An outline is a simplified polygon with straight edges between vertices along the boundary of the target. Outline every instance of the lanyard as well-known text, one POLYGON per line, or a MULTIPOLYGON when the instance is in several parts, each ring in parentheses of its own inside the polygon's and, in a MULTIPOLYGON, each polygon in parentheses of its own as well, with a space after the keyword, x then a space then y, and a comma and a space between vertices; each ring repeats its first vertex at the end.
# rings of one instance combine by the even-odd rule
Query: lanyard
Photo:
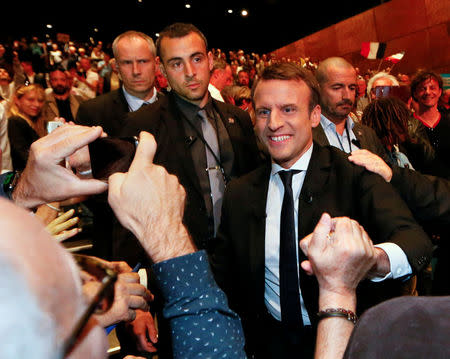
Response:
MULTIPOLYGON (((220 170, 224 179, 225 186, 229 181, 230 179, 228 175, 227 175, 221 162, 203 136, 202 132, 198 130, 196 126, 193 124, 191 120, 180 111, 183 116, 192 129, 196 132, 197 135, 204 144, 205 145, 207 150, 212 154, 217 164, 216 166, 206 168, 207 172, 211 170, 220 170)), ((215 113, 213 113, 214 121, 215 122, 214 126, 217 132, 218 130, 217 119, 215 113)), ((205 111, 207 115, 208 117, 208 113, 205 111)))
MULTIPOLYGON (((348 152, 351 153, 352 151, 352 146, 351 144, 349 131, 347 125, 347 123, 345 127, 345 128, 350 151, 348 152)), ((336 130, 336 132, 335 133, 341 148, 343 152, 346 152, 340 139, 339 135, 336 130)))

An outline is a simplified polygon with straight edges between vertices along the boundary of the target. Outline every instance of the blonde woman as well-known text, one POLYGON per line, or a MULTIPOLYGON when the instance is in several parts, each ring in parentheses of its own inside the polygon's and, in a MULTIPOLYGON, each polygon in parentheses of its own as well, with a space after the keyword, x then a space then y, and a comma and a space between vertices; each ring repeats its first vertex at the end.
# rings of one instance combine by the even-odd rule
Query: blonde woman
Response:
POLYGON ((44 89, 39 85, 33 84, 28 86, 21 86, 16 90, 12 99, 9 111, 8 124, 8 135, 10 143, 13 168, 20 171, 24 169, 28 158, 29 149, 32 143, 41 137, 47 135, 45 120, 42 113, 42 109, 45 101, 45 96, 44 89))
MULTIPOLYGON (((15 171, 22 171, 25 167, 28 157, 30 147, 32 143, 47 134, 46 125, 42 110, 45 100, 45 95, 44 90, 39 84, 31 84, 33 85, 19 87, 15 92, 9 109, 8 128, 8 135, 10 143, 12 164, 15 171)), ((54 220, 61 211, 59 207, 59 203, 55 202, 37 207, 36 215, 41 218, 44 223, 47 224, 54 220)))

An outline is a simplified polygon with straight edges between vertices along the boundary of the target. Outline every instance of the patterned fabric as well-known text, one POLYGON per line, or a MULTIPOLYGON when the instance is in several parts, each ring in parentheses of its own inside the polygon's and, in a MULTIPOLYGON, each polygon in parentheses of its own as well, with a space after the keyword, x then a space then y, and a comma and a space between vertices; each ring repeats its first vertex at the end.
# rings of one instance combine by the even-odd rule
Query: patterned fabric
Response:
POLYGON ((166 301, 163 314, 170 322, 172 330, 173 352, 174 358, 246 358, 244 350, 244 338, 239 316, 229 309, 227 299, 225 295, 215 282, 211 271, 205 251, 201 251, 155 264, 154 270, 166 301))

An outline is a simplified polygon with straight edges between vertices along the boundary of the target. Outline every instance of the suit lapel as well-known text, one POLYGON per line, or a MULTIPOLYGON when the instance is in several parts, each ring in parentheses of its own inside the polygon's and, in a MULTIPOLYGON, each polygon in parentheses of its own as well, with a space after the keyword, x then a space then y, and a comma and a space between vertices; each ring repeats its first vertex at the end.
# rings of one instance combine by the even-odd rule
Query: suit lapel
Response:
MULTIPOLYGON (((299 199, 298 224, 298 238, 299 242, 315 228, 318 218, 320 218, 322 209, 316 204, 320 199, 321 194, 328 183, 330 176, 331 163, 324 148, 315 143, 313 151, 299 199)), ((318 291, 317 282, 314 276, 307 276, 300 267, 300 283, 302 294, 310 319, 314 325, 316 322, 316 313, 318 309, 318 291)), ((299 252, 299 259, 300 263, 306 258, 301 250, 299 252)))
POLYGON ((319 125, 312 129, 313 134, 313 138, 316 143, 322 146, 326 146, 329 145, 329 142, 327 138, 323 129, 322 125, 319 122, 319 125))
MULTIPOLYGON (((239 119, 224 106, 222 102, 212 99, 213 103, 215 107, 216 111, 219 115, 229 136, 234 156, 235 167, 239 168, 240 164, 243 160, 238 156, 243 153, 241 149, 237 148, 238 144, 242 141, 242 132, 241 128, 239 124, 239 119)), ((232 170, 231 168, 225 168, 227 174, 231 174, 232 170)))
POLYGON ((249 256, 251 272, 255 275, 254 279, 258 281, 262 280, 264 284, 265 243, 266 210, 267 197, 271 166, 269 162, 267 165, 258 170, 257 174, 249 186, 249 196, 252 200, 251 207, 251 217, 249 223, 245 224, 249 229, 249 256))
POLYGON ((171 146, 172 144, 174 150, 177 154, 176 158, 179 158, 180 170, 185 172, 187 174, 182 177, 188 179, 199 194, 203 196, 202 192, 191 153, 188 142, 187 143, 182 120, 177 105, 173 96, 170 94, 161 99, 162 121, 166 126, 167 130, 167 134, 170 138, 171 146))
POLYGON ((313 223, 319 214, 317 213, 315 202, 329 181, 329 177, 331 165, 329 158, 323 148, 316 143, 315 142, 306 175, 299 198, 299 209, 298 214, 299 218, 298 223, 298 236, 300 241, 305 236, 309 234, 310 229, 315 227, 316 223, 313 223))

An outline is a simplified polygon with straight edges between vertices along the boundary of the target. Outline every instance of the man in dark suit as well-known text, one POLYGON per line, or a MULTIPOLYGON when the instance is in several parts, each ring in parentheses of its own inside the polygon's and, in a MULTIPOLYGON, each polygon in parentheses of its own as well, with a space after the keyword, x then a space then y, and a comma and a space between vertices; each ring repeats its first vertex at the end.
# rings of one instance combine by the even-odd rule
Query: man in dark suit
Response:
POLYGON ((210 73, 213 63, 212 53, 207 51, 207 41, 203 34, 193 25, 175 23, 162 31, 157 41, 158 58, 163 72, 167 78, 172 90, 169 94, 154 104, 132 114, 127 119, 127 125, 121 134, 128 136, 138 134, 142 129, 154 135, 158 145, 155 162, 162 165, 171 173, 177 175, 188 195, 184 220, 198 248, 213 249, 213 240, 220 218, 220 209, 224 185, 231 179, 247 173, 258 166, 260 161, 251 123, 248 114, 234 106, 213 100, 208 91, 210 73), (206 112, 207 120, 197 115, 203 108, 206 112), (212 131, 213 138, 207 138, 212 131))
MULTIPOLYGON (((118 89, 84 102, 79 108, 76 119, 76 123, 88 126, 101 126, 109 136, 119 136, 123 128, 127 126, 126 117, 128 113, 138 110, 141 106, 155 102, 159 95, 154 86, 156 62, 156 49, 153 40, 147 35, 141 32, 133 31, 128 31, 116 37, 112 46, 117 69, 123 85, 118 89)), ((115 237, 124 238, 125 229, 118 224, 113 213, 106 200, 104 195, 89 199, 87 204, 94 214, 94 232, 93 237, 94 253, 101 257, 127 261, 131 266, 135 265, 126 254, 137 250, 133 245, 125 246, 128 252, 124 253, 114 252, 115 244, 115 237)), ((155 351, 146 334, 146 330, 140 332, 140 343, 145 343, 140 347, 146 351, 155 351)), ((139 354, 128 347, 134 339, 130 338, 124 339, 122 331, 120 331, 120 339, 122 348, 126 348, 130 353, 139 354)), ((142 318, 139 314, 137 318, 142 318)), ((148 324, 143 327, 148 328, 148 324)))
MULTIPOLYGON (((311 128, 320 125, 319 89, 317 82, 310 72, 290 63, 274 65, 265 70, 252 91, 256 114, 256 131, 262 142, 267 146, 272 162, 230 183, 224 197, 217 247, 212 261, 218 283, 228 295, 230 306, 242 317, 248 353, 267 358, 311 357, 313 353, 318 293, 315 279, 298 270, 303 254, 298 249, 298 240, 311 233, 323 212, 327 211, 332 217, 349 216, 363 225, 375 243, 379 243, 375 251, 376 265, 370 270, 370 276, 379 280, 408 275, 423 268, 430 260, 432 248, 431 243, 395 190, 380 177, 350 163, 342 152, 329 146, 324 148, 314 143, 311 128), (284 180, 288 171, 293 169, 292 186, 284 180), (290 245, 294 258, 286 254, 286 244, 290 245), (288 230, 286 219, 289 215, 293 218, 288 230), (294 266, 286 268, 285 262, 293 260, 294 266), (290 196, 291 207, 286 209, 290 196), (291 318, 285 313, 295 313, 291 318), (290 302, 296 296, 295 303, 290 302)), ((361 296, 360 307, 364 308, 381 299, 378 291, 361 296)), ((376 288, 380 284, 367 282, 363 286, 376 288)), ((395 288, 396 281, 388 281, 382 285, 390 284, 395 288)))
POLYGON ((133 31, 128 31, 116 37, 113 43, 113 50, 117 68, 122 82, 121 88, 110 92, 85 102, 80 107, 76 119, 76 123, 84 125, 91 126, 100 125, 109 136, 118 136, 123 128, 127 124, 124 120, 127 114, 138 109, 144 104, 154 103, 157 99, 157 92, 154 86, 156 50, 153 40, 144 33, 133 31))
POLYGON ((322 112, 320 122, 320 126, 314 127, 313 132, 314 140, 321 145, 332 145, 347 153, 360 149, 366 149, 385 159, 387 158, 385 151, 381 143, 373 130, 368 127, 353 121, 350 114, 355 102, 357 85, 357 76, 354 67, 343 58, 335 57, 325 59, 320 64, 315 74, 320 86, 320 103, 322 112))
MULTIPOLYGON (((161 31, 157 43, 158 60, 172 90, 156 102, 129 115, 122 132, 123 137, 137 135, 143 130, 153 134, 158 145, 154 163, 164 166, 169 173, 176 175, 186 191, 186 207, 183 220, 198 248, 213 252, 215 247, 214 238, 219 222, 224 187, 230 179, 240 176, 256 168, 261 163, 249 115, 238 108, 212 99, 208 91, 208 87, 213 61, 212 53, 208 51, 207 41, 203 34, 193 25, 176 23, 161 31)), ((138 261, 145 261, 147 257, 136 238, 129 232, 125 233, 123 228, 116 228, 113 234, 113 258, 119 254, 132 265, 138 261)), ((159 356, 170 357, 171 347, 165 340, 169 338, 169 332, 165 328, 166 323, 160 320, 159 356)), ((157 292, 152 290, 156 298, 160 297, 157 292)))

